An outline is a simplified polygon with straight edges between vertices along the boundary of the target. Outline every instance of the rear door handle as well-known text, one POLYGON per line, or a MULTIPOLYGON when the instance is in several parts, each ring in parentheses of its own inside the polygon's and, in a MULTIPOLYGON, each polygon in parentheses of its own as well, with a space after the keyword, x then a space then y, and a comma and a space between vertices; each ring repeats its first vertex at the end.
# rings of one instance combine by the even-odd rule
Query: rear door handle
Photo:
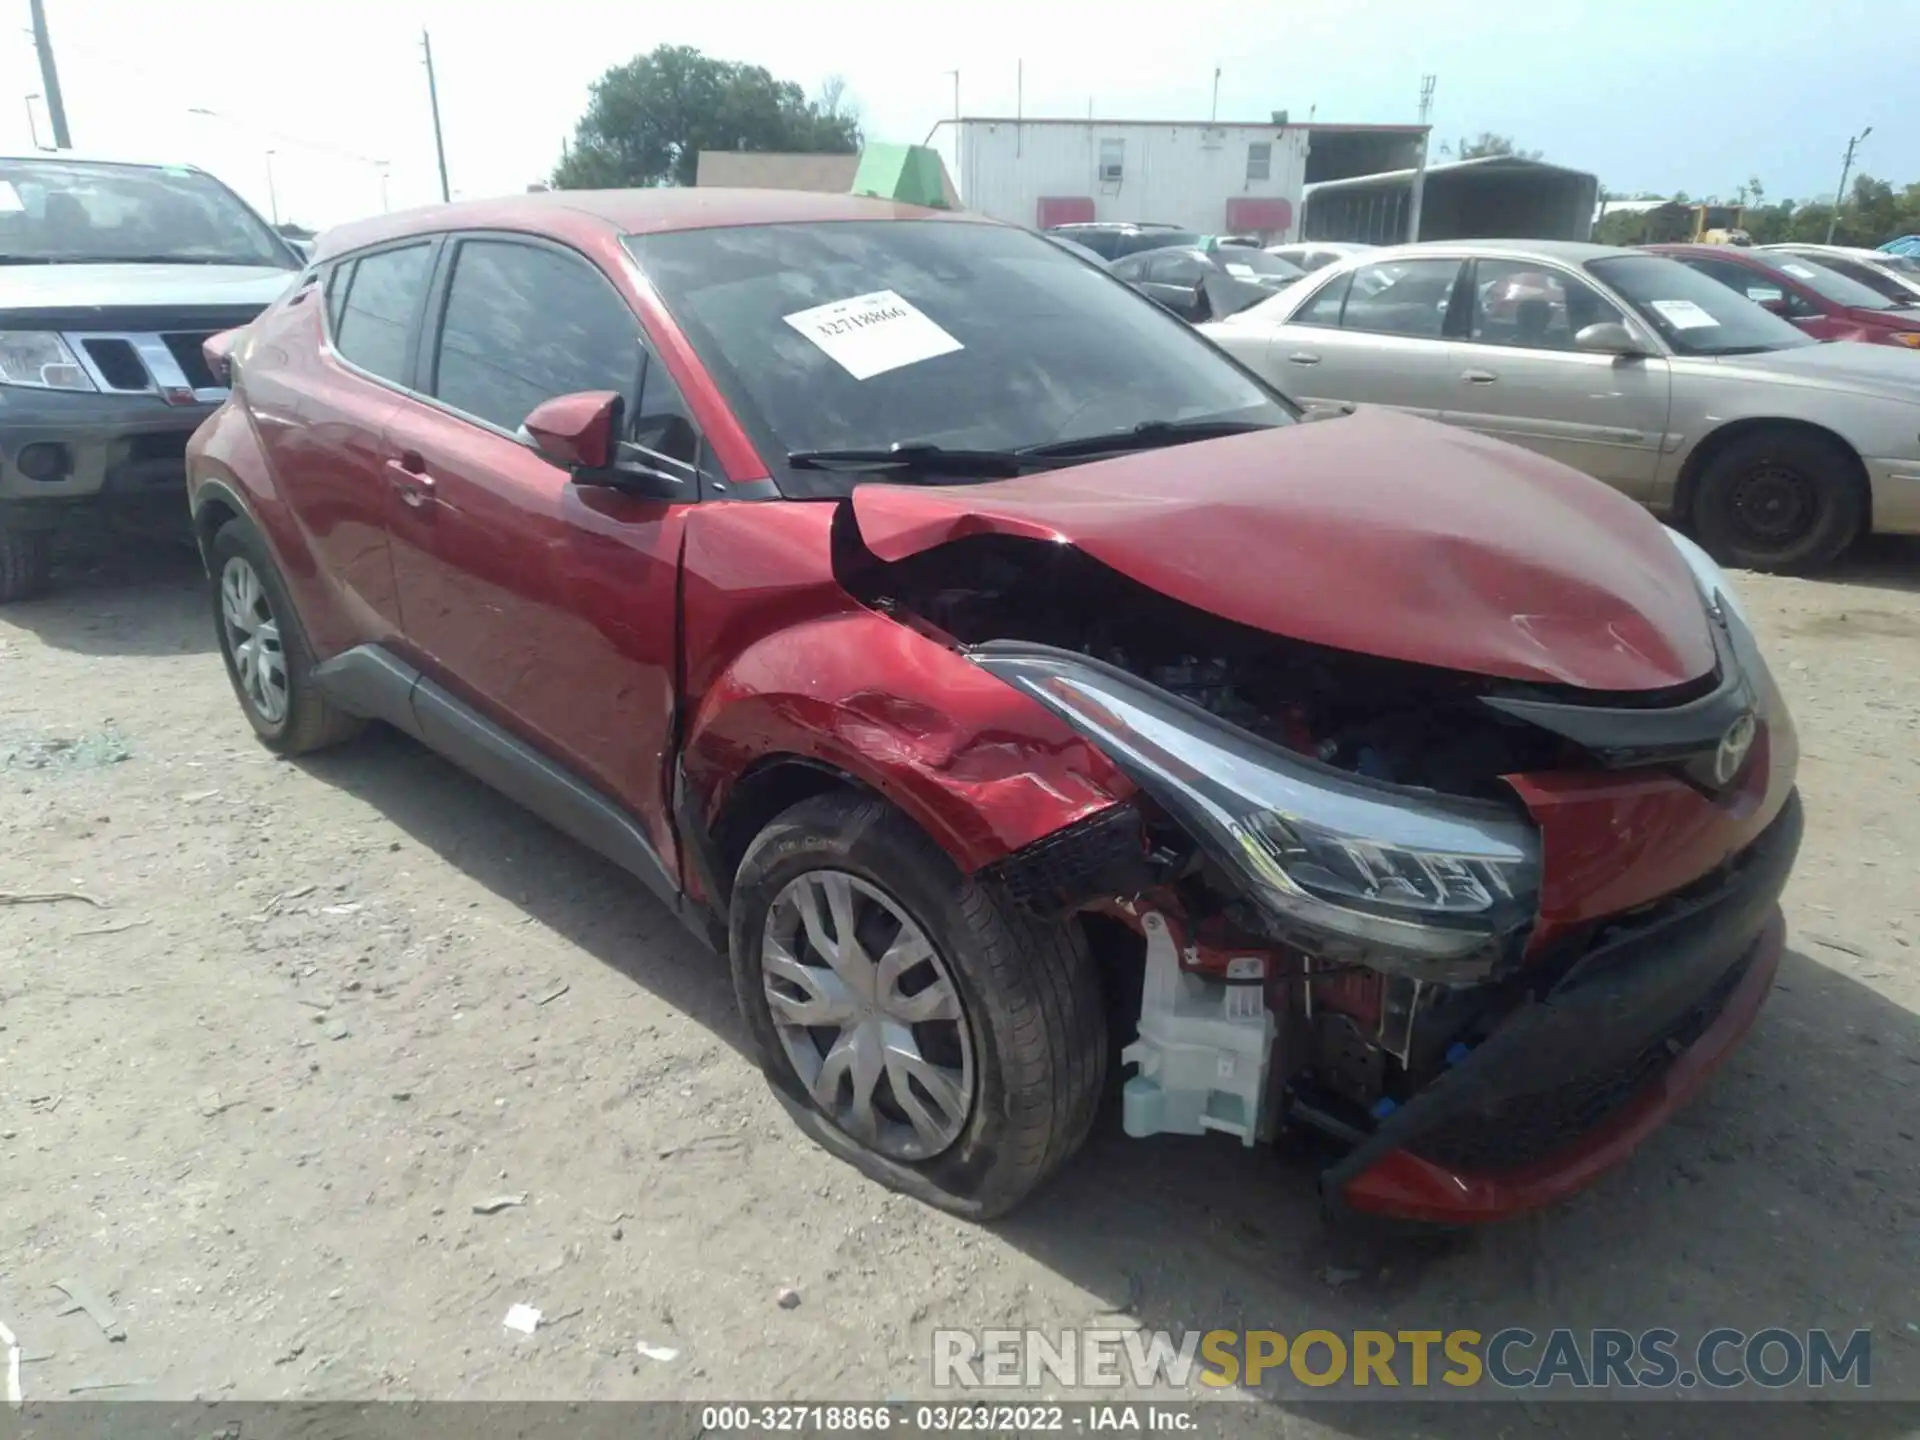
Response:
POLYGON ((1297 351, 1288 356, 1289 363, 1308 366, 1320 363, 1321 357, 1316 353, 1301 351, 1297 351))
POLYGON ((1461 378, 1471 384, 1489 384, 1497 381, 1497 374, 1491 371, 1476 369, 1470 369, 1463 372, 1461 378))
POLYGON ((422 507, 433 496, 434 478, 426 472, 426 461, 418 452, 406 451, 396 458, 389 459, 386 463, 387 476, 404 503, 414 508, 422 507))

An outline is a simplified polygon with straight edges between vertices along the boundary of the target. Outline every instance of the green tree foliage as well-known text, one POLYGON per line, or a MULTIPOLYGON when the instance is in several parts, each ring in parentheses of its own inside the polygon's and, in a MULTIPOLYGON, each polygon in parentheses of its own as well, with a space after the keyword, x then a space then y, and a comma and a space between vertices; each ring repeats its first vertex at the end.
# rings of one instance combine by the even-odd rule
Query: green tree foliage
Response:
POLYGON ((764 68, 713 59, 688 46, 665 45, 607 70, 591 88, 588 107, 552 178, 559 189, 614 188, 693 184, 701 149, 777 152, 854 153, 863 140, 857 114, 844 104, 844 86, 836 79, 828 81, 819 100, 809 100, 799 85, 777 80, 764 68))
MULTIPOLYGON (((1853 180, 1834 229, 1833 243, 1871 248, 1903 235, 1920 234, 1920 182, 1899 187, 1862 173, 1853 180)), ((1755 244, 1788 243, 1824 243, 1834 210, 1830 199, 1803 203, 1788 199, 1765 203, 1765 190, 1757 176, 1735 190, 1735 199, 1746 205, 1744 226, 1755 244)), ((1633 245, 1691 236, 1691 219, 1686 220, 1685 234, 1665 234, 1673 226, 1670 212, 1631 212, 1608 210, 1593 232, 1597 244, 1633 245)), ((1689 203, 1684 191, 1673 198, 1681 204, 1689 203)))
POLYGON ((1483 132, 1476 138, 1461 137, 1458 141, 1440 146, 1440 154, 1459 160, 1467 160, 1498 156, 1508 156, 1529 160, 1541 160, 1541 151, 1519 150, 1511 138, 1490 132, 1483 132))

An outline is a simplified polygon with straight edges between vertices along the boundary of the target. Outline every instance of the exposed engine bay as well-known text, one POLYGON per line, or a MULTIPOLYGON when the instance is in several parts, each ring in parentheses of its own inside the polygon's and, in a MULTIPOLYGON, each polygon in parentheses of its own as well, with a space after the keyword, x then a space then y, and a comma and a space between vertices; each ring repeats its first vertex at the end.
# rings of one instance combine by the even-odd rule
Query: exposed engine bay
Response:
MULTIPOLYGON (((1505 963, 1438 983, 1362 950, 1320 947, 1272 924, 1243 881, 1173 815, 1146 796, 1084 837, 1068 832, 1047 848, 1045 887, 1015 876, 1024 891, 1045 888, 1060 908, 1098 917, 1105 950, 1125 952, 1140 1002, 1118 1026, 1138 1020, 1123 1058, 1137 1065, 1146 1101, 1136 1122, 1129 1081, 1129 1132, 1222 1130, 1252 1142, 1294 1123, 1359 1143, 1393 1110, 1470 1052, 1535 987, 1553 982, 1553 964, 1519 966, 1526 926, 1512 936, 1505 963), (1175 1074, 1200 1037, 1219 1078, 1193 1089, 1153 1079, 1175 1074), (1244 1070, 1252 1056, 1260 1059, 1257 1083, 1244 1070), (1250 986, 1267 1002, 1249 1009, 1250 986)), ((1350 775, 1527 817, 1503 776, 1596 768, 1607 762, 1557 732, 1496 708, 1488 699, 1561 699, 1546 689, 1306 644, 1224 620, 1141 585, 1068 545, 986 534, 952 541, 893 564, 880 563, 854 541, 843 550, 842 581, 863 602, 950 645, 970 650, 1010 641, 1081 655, 1143 681, 1262 741, 1350 775)), ((1480 880, 1437 863, 1413 879, 1466 891, 1480 880)))

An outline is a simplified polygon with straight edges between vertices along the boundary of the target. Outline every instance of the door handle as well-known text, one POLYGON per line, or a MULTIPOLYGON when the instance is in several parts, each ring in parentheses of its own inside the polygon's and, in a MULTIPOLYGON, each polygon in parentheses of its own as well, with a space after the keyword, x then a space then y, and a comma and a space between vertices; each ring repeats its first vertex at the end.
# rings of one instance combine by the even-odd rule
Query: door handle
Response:
POLYGON ((1497 374, 1491 371, 1476 369, 1470 369, 1463 372, 1461 378, 1468 383, 1477 384, 1489 384, 1497 381, 1497 374))
POLYGON ((389 481, 394 487, 402 501, 413 508, 420 508, 433 496, 434 478, 426 472, 424 458, 416 452, 406 451, 400 456, 387 461, 385 467, 389 481))
POLYGON ((1290 363, 1301 365, 1314 365, 1320 363, 1321 357, 1316 353, 1301 351, 1297 351, 1287 357, 1290 363))

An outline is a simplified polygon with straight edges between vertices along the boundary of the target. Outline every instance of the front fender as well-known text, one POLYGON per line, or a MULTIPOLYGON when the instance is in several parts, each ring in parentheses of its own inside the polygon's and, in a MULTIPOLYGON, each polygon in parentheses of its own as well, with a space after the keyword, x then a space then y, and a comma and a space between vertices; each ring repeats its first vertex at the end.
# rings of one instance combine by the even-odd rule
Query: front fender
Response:
POLYGON ((743 649, 707 686, 686 732, 682 765, 709 828, 725 808, 732 784, 758 763, 784 754, 839 769, 884 796, 924 828, 964 872, 970 872, 1131 796, 1136 788, 1104 755, 1050 713, 952 650, 876 612, 852 608, 779 629, 743 649))

